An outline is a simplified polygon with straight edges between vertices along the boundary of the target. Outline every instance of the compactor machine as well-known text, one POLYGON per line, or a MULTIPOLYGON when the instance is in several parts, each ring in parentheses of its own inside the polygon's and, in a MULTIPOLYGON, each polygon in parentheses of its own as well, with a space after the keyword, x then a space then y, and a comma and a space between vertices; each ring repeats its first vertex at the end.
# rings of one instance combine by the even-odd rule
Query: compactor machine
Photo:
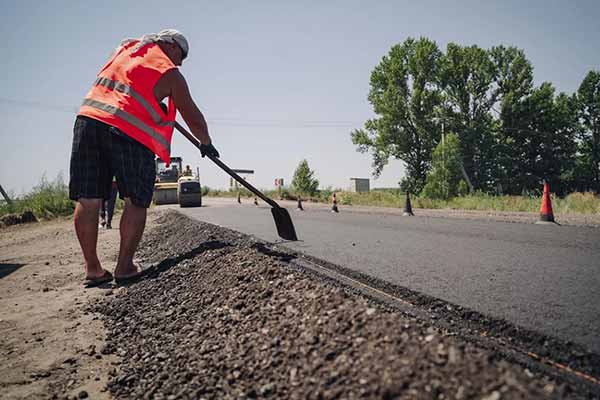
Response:
POLYGON ((155 162, 156 166, 156 180, 154 188, 154 193, 153 200, 156 205, 171 204, 177 204, 178 202, 177 190, 178 186, 178 180, 181 175, 182 167, 182 157, 171 157, 169 167, 167 167, 165 162, 157 157, 155 162))
POLYGON ((182 167, 182 157, 171 157, 170 165, 168 168, 165 162, 160 159, 156 158, 156 179, 153 200, 155 205, 172 204, 178 204, 182 207, 197 207, 201 206, 201 189, 199 177, 195 178, 192 176, 192 172, 188 165, 185 172, 182 167))

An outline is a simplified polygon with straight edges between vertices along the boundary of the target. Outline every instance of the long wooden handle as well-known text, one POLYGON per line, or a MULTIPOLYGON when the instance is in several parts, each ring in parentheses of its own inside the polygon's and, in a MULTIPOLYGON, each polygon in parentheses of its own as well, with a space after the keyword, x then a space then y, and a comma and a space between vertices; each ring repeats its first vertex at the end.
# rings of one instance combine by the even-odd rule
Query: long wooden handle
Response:
MULTIPOLYGON (((226 165, 218 158, 211 155, 207 155, 208 159, 209 158, 222 169, 231 176, 238 182, 271 206, 275 208, 280 208, 280 206, 273 200, 264 195, 264 194, 254 187, 232 170, 226 165)), ((182 126, 177 122, 175 122, 175 128, 180 132, 193 144, 200 150, 200 144, 197 139, 182 126)))

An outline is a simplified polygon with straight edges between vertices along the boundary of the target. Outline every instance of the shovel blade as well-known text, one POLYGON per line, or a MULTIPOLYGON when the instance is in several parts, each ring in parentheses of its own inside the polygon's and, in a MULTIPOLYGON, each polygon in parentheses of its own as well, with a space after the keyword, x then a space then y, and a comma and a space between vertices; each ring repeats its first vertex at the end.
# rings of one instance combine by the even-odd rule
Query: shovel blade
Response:
POLYGON ((298 240, 294 226, 288 211, 282 207, 272 207, 271 211, 275 221, 277 231, 279 236, 284 239, 292 241, 296 241, 298 240))

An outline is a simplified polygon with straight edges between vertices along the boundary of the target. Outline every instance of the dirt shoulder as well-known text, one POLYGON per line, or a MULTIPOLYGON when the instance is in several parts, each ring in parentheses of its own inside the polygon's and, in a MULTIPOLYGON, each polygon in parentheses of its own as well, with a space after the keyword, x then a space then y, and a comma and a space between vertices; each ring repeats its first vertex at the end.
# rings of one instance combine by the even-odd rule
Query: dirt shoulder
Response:
MULTIPOLYGON (((99 318, 86 310, 86 306, 118 291, 110 288, 83 289, 83 262, 71 219, 61 219, 56 221, 11 226, 0 230, 0 360, 0 397, 8 399, 37 398, 62 398, 66 395, 77 396, 84 391, 93 399, 105 399, 110 397, 105 388, 109 371, 116 366, 117 356, 102 354, 106 338, 104 325, 99 318)), ((100 231, 98 249, 105 268, 112 270, 115 264, 119 238, 118 229, 100 231)), ((118 215, 113 224, 118 227, 118 215)), ((152 217, 148 225, 152 228, 152 217)))

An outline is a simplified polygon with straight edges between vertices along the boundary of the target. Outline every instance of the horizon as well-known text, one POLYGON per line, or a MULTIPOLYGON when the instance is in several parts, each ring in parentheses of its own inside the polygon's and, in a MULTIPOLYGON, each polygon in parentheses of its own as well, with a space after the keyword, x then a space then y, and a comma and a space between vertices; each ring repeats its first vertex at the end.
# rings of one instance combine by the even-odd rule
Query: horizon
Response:
MULTIPOLYGON (((247 180, 261 189, 274 190, 273 179, 282 177, 287 187, 300 160, 306 159, 321 187, 348 188, 352 177, 369 178, 372 188, 396 188, 405 171, 400 161, 390 161, 379 179, 372 178, 371 155, 357 153, 349 132, 362 127, 366 120, 375 116, 367 99, 370 73, 393 46, 409 37, 428 37, 444 52, 447 44, 476 45, 486 49, 500 44, 522 48, 534 67, 534 85, 550 81, 558 92, 574 93, 589 70, 600 70, 600 45, 594 38, 600 37, 600 4, 588 0, 574 4, 536 1, 524 5, 514 1, 486 4, 470 1, 455 6, 432 0, 420 4, 383 2, 367 6, 358 1, 342 2, 289 4, 266 1, 250 5, 239 1, 216 4, 181 3, 176 10, 157 1, 121 4, 114 1, 95 5, 67 1, 43 5, 31 1, 6 5, 0 29, 7 44, 1 76, 0 112, 7 117, 0 140, 5 153, 0 166, 0 185, 11 195, 25 195, 45 176, 51 182, 62 172, 67 182, 73 123, 78 106, 108 54, 126 37, 136 37, 171 26, 182 31, 190 43, 190 56, 181 68, 193 96, 208 121, 209 131, 224 163, 235 169, 253 169, 256 173, 247 180), (116 4, 122 14, 137 17, 112 20, 108 25, 99 16, 116 4)), ((172 156, 183 156, 183 162, 201 170, 201 183, 213 189, 227 189, 230 177, 203 158, 179 134, 174 134, 172 156)))

